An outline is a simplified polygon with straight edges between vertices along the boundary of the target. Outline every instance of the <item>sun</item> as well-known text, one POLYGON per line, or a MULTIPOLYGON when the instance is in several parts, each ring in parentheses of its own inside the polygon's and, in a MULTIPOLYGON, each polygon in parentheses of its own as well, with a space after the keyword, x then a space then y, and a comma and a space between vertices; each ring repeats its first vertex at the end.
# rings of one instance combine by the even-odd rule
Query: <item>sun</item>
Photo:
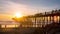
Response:
POLYGON ((22 17, 22 14, 18 12, 16 14, 15 12, 15 17, 18 18, 22 17))

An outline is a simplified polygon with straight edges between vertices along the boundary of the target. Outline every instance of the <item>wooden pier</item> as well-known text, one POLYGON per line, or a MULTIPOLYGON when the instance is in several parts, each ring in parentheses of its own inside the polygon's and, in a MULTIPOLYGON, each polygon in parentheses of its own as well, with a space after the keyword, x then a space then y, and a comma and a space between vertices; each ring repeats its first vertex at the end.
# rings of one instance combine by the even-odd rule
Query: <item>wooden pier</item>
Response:
POLYGON ((25 24, 21 24, 25 27, 45 27, 45 25, 53 23, 60 23, 60 10, 53 10, 49 12, 40 13, 30 16, 26 16, 24 20, 25 21, 30 21, 29 24, 23 25, 25 24), (31 22, 32 22, 32 23, 31 24, 31 22))

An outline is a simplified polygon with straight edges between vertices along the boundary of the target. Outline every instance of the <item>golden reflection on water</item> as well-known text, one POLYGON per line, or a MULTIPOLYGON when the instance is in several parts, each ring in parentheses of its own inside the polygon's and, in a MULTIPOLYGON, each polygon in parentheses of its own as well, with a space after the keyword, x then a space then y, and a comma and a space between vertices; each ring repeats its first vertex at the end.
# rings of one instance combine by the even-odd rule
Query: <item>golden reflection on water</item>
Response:
POLYGON ((1 28, 15 28, 19 27, 19 25, 1 25, 1 28))

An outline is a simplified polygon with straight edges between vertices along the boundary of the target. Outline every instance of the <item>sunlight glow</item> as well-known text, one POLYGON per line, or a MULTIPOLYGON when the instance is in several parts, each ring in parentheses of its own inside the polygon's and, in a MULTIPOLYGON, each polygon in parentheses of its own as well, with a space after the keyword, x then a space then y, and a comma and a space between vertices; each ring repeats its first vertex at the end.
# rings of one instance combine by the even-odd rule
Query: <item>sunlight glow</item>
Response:
POLYGON ((15 17, 18 18, 22 17, 22 14, 18 12, 18 13, 15 14, 15 17))
POLYGON ((13 25, 1 25, 1 28, 16 28, 20 26, 16 24, 11 24, 13 25))

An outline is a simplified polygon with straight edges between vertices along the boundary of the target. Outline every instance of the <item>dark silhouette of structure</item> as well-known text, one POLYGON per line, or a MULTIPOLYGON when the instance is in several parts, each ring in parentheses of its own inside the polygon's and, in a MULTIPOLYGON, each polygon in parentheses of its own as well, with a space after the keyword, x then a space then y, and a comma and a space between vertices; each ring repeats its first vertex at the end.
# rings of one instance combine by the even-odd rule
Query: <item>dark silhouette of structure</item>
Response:
MULTIPOLYGON (((60 21, 60 9, 58 10, 53 10, 49 12, 39 13, 34 15, 28 16, 23 17, 23 22, 26 23, 26 27, 31 27, 29 26, 34 27, 45 27, 45 25, 53 23, 59 23, 60 21), (28 23, 30 24, 27 24, 28 23)), ((21 24, 25 26, 25 25, 21 23, 21 24)))

